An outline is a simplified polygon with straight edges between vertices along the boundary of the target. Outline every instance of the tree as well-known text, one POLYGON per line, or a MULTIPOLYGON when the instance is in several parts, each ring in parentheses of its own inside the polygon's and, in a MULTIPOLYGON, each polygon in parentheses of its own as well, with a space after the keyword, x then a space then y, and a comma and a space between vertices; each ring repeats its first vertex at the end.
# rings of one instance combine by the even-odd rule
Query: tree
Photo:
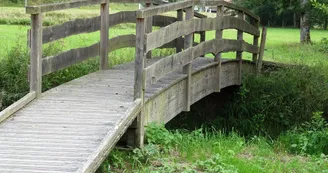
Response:
POLYGON ((311 3, 309 3, 309 0, 300 0, 301 14, 300 34, 300 39, 301 43, 311 43, 310 30, 311 25, 310 22, 310 13, 311 3))

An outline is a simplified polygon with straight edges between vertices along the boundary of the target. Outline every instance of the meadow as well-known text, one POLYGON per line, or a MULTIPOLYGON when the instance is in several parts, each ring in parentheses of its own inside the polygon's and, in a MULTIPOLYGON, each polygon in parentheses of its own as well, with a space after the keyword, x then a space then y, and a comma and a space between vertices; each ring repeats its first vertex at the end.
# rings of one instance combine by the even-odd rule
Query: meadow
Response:
MULTIPOLYGON (((227 120, 218 119, 215 123, 204 122, 203 128, 189 131, 181 129, 174 129, 168 130, 162 125, 151 125, 147 127, 147 145, 144 149, 125 150, 115 149, 101 167, 99 172, 205 172, 243 172, 247 173, 260 172, 299 172, 328 173, 328 125, 320 116, 324 114, 328 101, 328 65, 327 61, 328 49, 328 31, 311 29, 312 44, 299 44, 299 29, 287 28, 268 28, 267 44, 266 46, 264 60, 292 64, 303 65, 266 73, 256 76, 245 76, 244 84, 235 94, 231 102, 222 109, 212 113, 219 117, 229 116, 227 120), (271 135, 269 127, 280 128, 278 135, 271 135)), ((3 104, 8 105, 28 92, 28 84, 26 74, 29 59, 26 36, 30 20, 21 7, 0 7, 0 98, 3 97, 3 104)), ((44 77, 43 85, 45 90, 98 69, 98 58, 94 58, 69 68, 44 77)), ((99 32, 74 36, 44 45, 44 56, 50 56, 69 49, 87 46, 99 42, 99 32)), ((90 17, 99 15, 99 7, 93 6, 84 8, 47 13, 44 18, 44 26, 58 24, 76 18, 90 17)), ((109 54, 110 64, 115 65, 133 61, 135 49, 129 48, 115 51, 109 54)), ((135 33, 135 24, 125 24, 116 26, 110 30, 110 38, 119 35, 135 33)), ((138 5, 116 4, 111 7, 111 12, 136 9, 138 5)), ((157 56, 164 56, 170 54, 173 50, 155 50, 153 54, 157 56)), ((226 30, 223 38, 236 38, 236 30, 226 30)), ((236 53, 225 53, 223 58, 234 58, 236 53)), ((206 39, 214 38, 214 31, 207 32, 206 39)), ((244 39, 248 42, 252 42, 252 38, 245 33, 244 39)), ((251 54, 244 53, 244 59, 251 59, 251 54)), ((198 112, 196 116, 208 116, 198 112)))

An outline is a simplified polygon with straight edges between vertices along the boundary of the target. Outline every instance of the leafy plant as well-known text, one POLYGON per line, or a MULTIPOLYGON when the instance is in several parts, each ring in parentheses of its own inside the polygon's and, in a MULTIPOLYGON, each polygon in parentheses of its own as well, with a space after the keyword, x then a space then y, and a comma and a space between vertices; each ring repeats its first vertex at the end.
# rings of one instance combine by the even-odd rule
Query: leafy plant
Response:
POLYGON ((322 116, 322 112, 315 112, 312 117, 311 121, 303 123, 301 126, 293 128, 293 129, 288 131, 285 135, 281 137, 281 140, 287 147, 292 153, 305 154, 313 154, 317 155, 324 154, 328 154, 328 124, 324 118, 322 116))

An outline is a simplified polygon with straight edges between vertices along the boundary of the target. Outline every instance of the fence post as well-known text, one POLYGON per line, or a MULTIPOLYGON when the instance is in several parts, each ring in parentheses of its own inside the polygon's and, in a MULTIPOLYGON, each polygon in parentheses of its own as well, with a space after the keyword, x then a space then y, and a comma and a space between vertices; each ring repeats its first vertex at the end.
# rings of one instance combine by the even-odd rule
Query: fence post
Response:
MULTIPOLYGON (((192 72, 192 61, 183 67, 183 71, 186 75, 187 73, 186 91, 186 103, 184 111, 190 111, 191 99, 191 86, 192 78, 191 80, 192 72)), ((184 45, 184 50, 185 50, 192 47, 193 45, 193 33, 190 34, 185 36, 184 45)), ((186 9, 186 20, 190 20, 193 19, 194 15, 194 10, 193 6, 186 9)))
MULTIPOLYGON (((220 92, 221 90, 221 64, 222 64, 221 60, 222 56, 221 58, 221 53, 217 53, 219 54, 216 54, 214 61, 219 63, 218 64, 216 71, 217 79, 217 86, 215 90, 215 92, 220 92)), ((224 6, 218 6, 217 9, 217 17, 223 17, 224 15, 224 6)), ((221 29, 217 30, 216 31, 216 39, 222 39, 223 37, 223 30, 221 29)))
MULTIPOLYGON (((259 29, 259 20, 253 18, 252 17, 250 21, 252 25, 258 29, 259 29)), ((259 38, 259 36, 254 36, 253 39, 253 44, 254 46, 258 46, 259 38)), ((255 64, 256 63, 258 55, 258 53, 253 53, 252 60, 255 64)))
POLYGON ((263 27, 262 30, 261 41, 260 48, 259 57, 257 63, 257 72, 258 74, 261 73, 262 66, 264 53, 265 49, 266 41, 267 32, 267 28, 263 27))
MULTIPOLYGON (((238 73, 237 71, 238 76, 237 85, 241 85, 242 81, 242 51, 237 51, 236 56, 236 58, 239 63, 238 68, 238 73)), ((237 39, 238 41, 242 41, 243 39, 243 31, 239 30, 237 32, 237 39)), ((238 11, 238 18, 242 20, 245 20, 245 15, 243 11, 238 11)))
MULTIPOLYGON (((179 37, 181 38, 177 38, 176 41, 176 53, 177 53, 181 52, 183 48, 182 44, 183 40, 183 37, 179 37)), ((183 15, 183 10, 177 10, 177 21, 182 21, 184 20, 183 15)))
MULTIPOLYGON (((148 17, 146 20, 147 25, 146 32, 147 33, 151 33, 152 31, 153 21, 153 17, 151 16, 152 17, 148 17)), ((152 57, 152 51, 149 51, 146 55, 147 59, 151 59, 152 57)), ((146 8, 148 8, 152 6, 152 3, 146 3, 146 8)))
MULTIPOLYGON (((142 102, 144 102, 144 74, 143 74, 145 63, 145 40, 146 26, 145 19, 143 18, 137 18, 136 25, 136 48, 135 69, 135 74, 134 95, 134 99, 142 99, 142 102)), ((143 111, 141 111, 137 117, 136 120, 137 121, 136 138, 135 140, 138 147, 143 147, 144 141, 144 118, 143 111)))
POLYGON ((36 97, 40 96, 42 92, 42 13, 38 13, 40 14, 32 14, 31 17, 31 41, 30 62, 30 91, 35 91, 36 93, 36 97))
POLYGON ((109 30, 109 4, 107 0, 106 3, 101 4, 101 18, 100 37, 100 70, 108 70, 108 48, 109 30))

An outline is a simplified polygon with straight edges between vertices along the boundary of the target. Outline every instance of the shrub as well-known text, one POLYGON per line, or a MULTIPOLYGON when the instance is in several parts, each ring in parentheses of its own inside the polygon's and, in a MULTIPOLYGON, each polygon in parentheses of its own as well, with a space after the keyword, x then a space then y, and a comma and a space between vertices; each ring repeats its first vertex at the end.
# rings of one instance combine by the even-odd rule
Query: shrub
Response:
POLYGON ((245 76, 243 85, 238 92, 234 95, 232 100, 221 109, 219 113, 222 117, 228 117, 225 119, 218 119, 215 124, 220 127, 224 124, 224 128, 231 129, 235 129, 245 135, 254 135, 263 134, 271 136, 278 136, 280 133, 289 129, 296 125, 310 120, 313 112, 324 111, 328 100, 327 70, 322 67, 295 66, 293 67, 285 68, 275 71, 267 72, 266 74, 245 76))
POLYGON ((316 112, 313 116, 311 120, 311 121, 303 123, 301 126, 293 128, 293 129, 288 131, 286 134, 281 136, 280 140, 286 147, 290 152, 298 154, 313 154, 317 155, 324 154, 328 155, 328 123, 322 117, 322 112, 316 112))

